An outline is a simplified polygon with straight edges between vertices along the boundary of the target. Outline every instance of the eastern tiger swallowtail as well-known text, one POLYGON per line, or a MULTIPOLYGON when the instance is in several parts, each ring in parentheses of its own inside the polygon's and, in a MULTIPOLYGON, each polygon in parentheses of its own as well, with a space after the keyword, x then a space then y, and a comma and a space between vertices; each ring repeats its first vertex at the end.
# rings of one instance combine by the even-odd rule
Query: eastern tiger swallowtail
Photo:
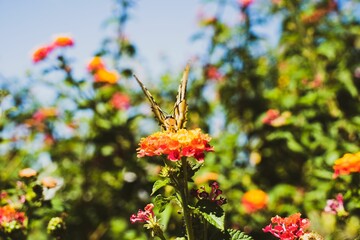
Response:
POLYGON ((134 75, 135 78, 141 87, 144 93, 148 99, 151 105, 152 110, 161 127, 166 131, 166 130, 175 132, 185 127, 187 119, 186 116, 187 112, 186 95, 186 89, 188 78, 190 68, 189 63, 185 69, 178 90, 178 92, 172 113, 173 114, 166 114, 166 112, 161 109, 159 105, 158 105, 149 91, 139 79, 134 75))

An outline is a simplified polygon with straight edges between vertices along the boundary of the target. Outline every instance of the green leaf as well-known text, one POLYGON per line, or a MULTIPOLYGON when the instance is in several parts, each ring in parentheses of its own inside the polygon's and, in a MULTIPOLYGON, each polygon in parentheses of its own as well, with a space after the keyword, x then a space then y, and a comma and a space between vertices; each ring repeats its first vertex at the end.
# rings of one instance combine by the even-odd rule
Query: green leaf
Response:
POLYGON ((197 204, 197 208, 194 208, 194 213, 197 214, 201 215, 205 220, 217 228, 221 230, 224 230, 224 226, 225 214, 222 208, 218 206, 215 202, 208 200, 200 200, 197 204))
POLYGON ((164 211, 166 207, 169 203, 171 201, 174 199, 177 199, 174 196, 166 197, 163 196, 159 194, 160 195, 158 195, 154 198, 154 202, 155 204, 158 208, 160 213, 164 211))
POLYGON ((242 232, 239 230, 231 229, 227 229, 228 234, 231 236, 230 240, 253 240, 253 238, 251 236, 247 235, 243 232, 242 232))
POLYGON ((346 89, 350 92, 350 94, 354 97, 358 95, 358 92, 354 84, 352 79, 352 75, 349 70, 342 69, 338 74, 338 79, 344 84, 346 89))
POLYGON ((165 186, 170 182, 169 178, 164 178, 166 179, 161 179, 156 181, 153 186, 151 194, 152 196, 156 191, 165 186))

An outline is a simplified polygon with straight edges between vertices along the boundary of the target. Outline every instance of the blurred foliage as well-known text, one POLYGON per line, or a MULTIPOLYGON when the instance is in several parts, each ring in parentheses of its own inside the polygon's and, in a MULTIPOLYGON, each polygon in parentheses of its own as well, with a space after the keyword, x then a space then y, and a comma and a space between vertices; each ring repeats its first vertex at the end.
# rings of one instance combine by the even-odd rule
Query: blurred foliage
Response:
MULTIPOLYGON (((205 184, 207 180, 218 180, 228 201, 225 207, 227 226, 244 231, 256 239, 271 239, 262 229, 274 215, 285 216, 297 212, 310 219, 312 229, 330 240, 359 238, 360 210, 359 173, 333 178, 333 163, 345 153, 359 152, 360 33, 359 16, 360 2, 343 0, 292 1, 280 0, 259 0, 245 6, 239 1, 212 0, 203 2, 211 10, 204 12, 199 24, 201 28, 193 40, 208 43, 207 51, 193 62, 188 89, 189 114, 188 129, 199 127, 213 136, 214 153, 207 156, 204 166, 194 177, 196 185, 205 184), (242 205, 241 198, 250 189, 261 189, 269 195, 268 207, 249 214, 242 205), (324 212, 327 199, 333 199, 339 193, 343 193, 345 209, 350 215, 341 217, 324 212), (265 121, 270 109, 278 111, 282 121, 275 123, 265 121)), ((1 85, 10 95, 2 94, 0 161, 0 190, 11 189, 16 181, 18 169, 31 167, 62 179, 63 185, 57 192, 58 213, 66 213, 66 239, 149 239, 141 226, 129 224, 129 216, 150 201, 151 186, 158 178, 159 167, 154 160, 137 160, 136 149, 140 138, 158 129, 146 100, 132 76, 137 63, 136 46, 126 37, 125 26, 129 18, 129 11, 137 2, 128 0, 118 0, 112 17, 107 22, 107 27, 115 32, 115 37, 105 38, 101 48, 93 55, 100 56, 112 68, 119 72, 121 79, 115 84, 94 82, 92 73, 79 79, 72 68, 72 60, 66 56, 69 47, 38 64, 28 76, 29 84, 24 86, 9 81, 1 85), (116 92, 130 97, 130 107, 116 107, 112 100, 116 92), (55 108, 57 113, 40 121, 36 120, 36 111, 44 108, 55 108), (44 101, 41 95, 45 92, 49 100, 44 101)), ((173 103, 180 77, 166 74, 154 84, 163 88, 148 87, 162 106, 173 103)), ((183 235, 181 219, 177 213, 177 206, 168 206, 160 217, 170 237, 183 235)), ((47 239, 44 225, 34 221, 28 239, 47 239)))

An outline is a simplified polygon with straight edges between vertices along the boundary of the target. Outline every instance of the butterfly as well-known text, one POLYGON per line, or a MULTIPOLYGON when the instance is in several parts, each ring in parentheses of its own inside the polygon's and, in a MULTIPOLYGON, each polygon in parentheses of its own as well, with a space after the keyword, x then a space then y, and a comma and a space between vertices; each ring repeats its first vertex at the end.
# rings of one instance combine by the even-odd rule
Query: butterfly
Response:
POLYGON ((186 116, 187 112, 186 93, 186 89, 188 78, 190 68, 189 63, 185 69, 179 86, 175 104, 173 109, 172 114, 168 114, 160 108, 153 97, 149 91, 139 79, 134 75, 135 78, 141 87, 145 95, 148 99, 151 105, 152 110, 161 127, 166 131, 170 131, 175 132, 181 129, 185 128, 186 123, 187 119, 186 116))

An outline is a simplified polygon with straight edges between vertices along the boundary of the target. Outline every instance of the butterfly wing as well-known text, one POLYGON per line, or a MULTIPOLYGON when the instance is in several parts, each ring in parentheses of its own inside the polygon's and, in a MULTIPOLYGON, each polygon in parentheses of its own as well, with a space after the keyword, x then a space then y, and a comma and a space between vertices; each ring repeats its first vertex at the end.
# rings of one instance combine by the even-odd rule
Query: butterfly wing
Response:
POLYGON ((175 104, 174 107, 174 117, 176 121, 176 126, 177 130, 185 127, 187 119, 186 116, 187 112, 186 93, 186 89, 188 78, 190 67, 189 63, 185 69, 179 86, 175 104))
POLYGON ((166 114, 165 113, 156 102, 153 97, 149 91, 139 79, 134 75, 135 78, 141 87, 145 95, 148 99, 151 105, 152 110, 159 123, 160 126, 166 130, 165 122, 166 118, 166 114))

